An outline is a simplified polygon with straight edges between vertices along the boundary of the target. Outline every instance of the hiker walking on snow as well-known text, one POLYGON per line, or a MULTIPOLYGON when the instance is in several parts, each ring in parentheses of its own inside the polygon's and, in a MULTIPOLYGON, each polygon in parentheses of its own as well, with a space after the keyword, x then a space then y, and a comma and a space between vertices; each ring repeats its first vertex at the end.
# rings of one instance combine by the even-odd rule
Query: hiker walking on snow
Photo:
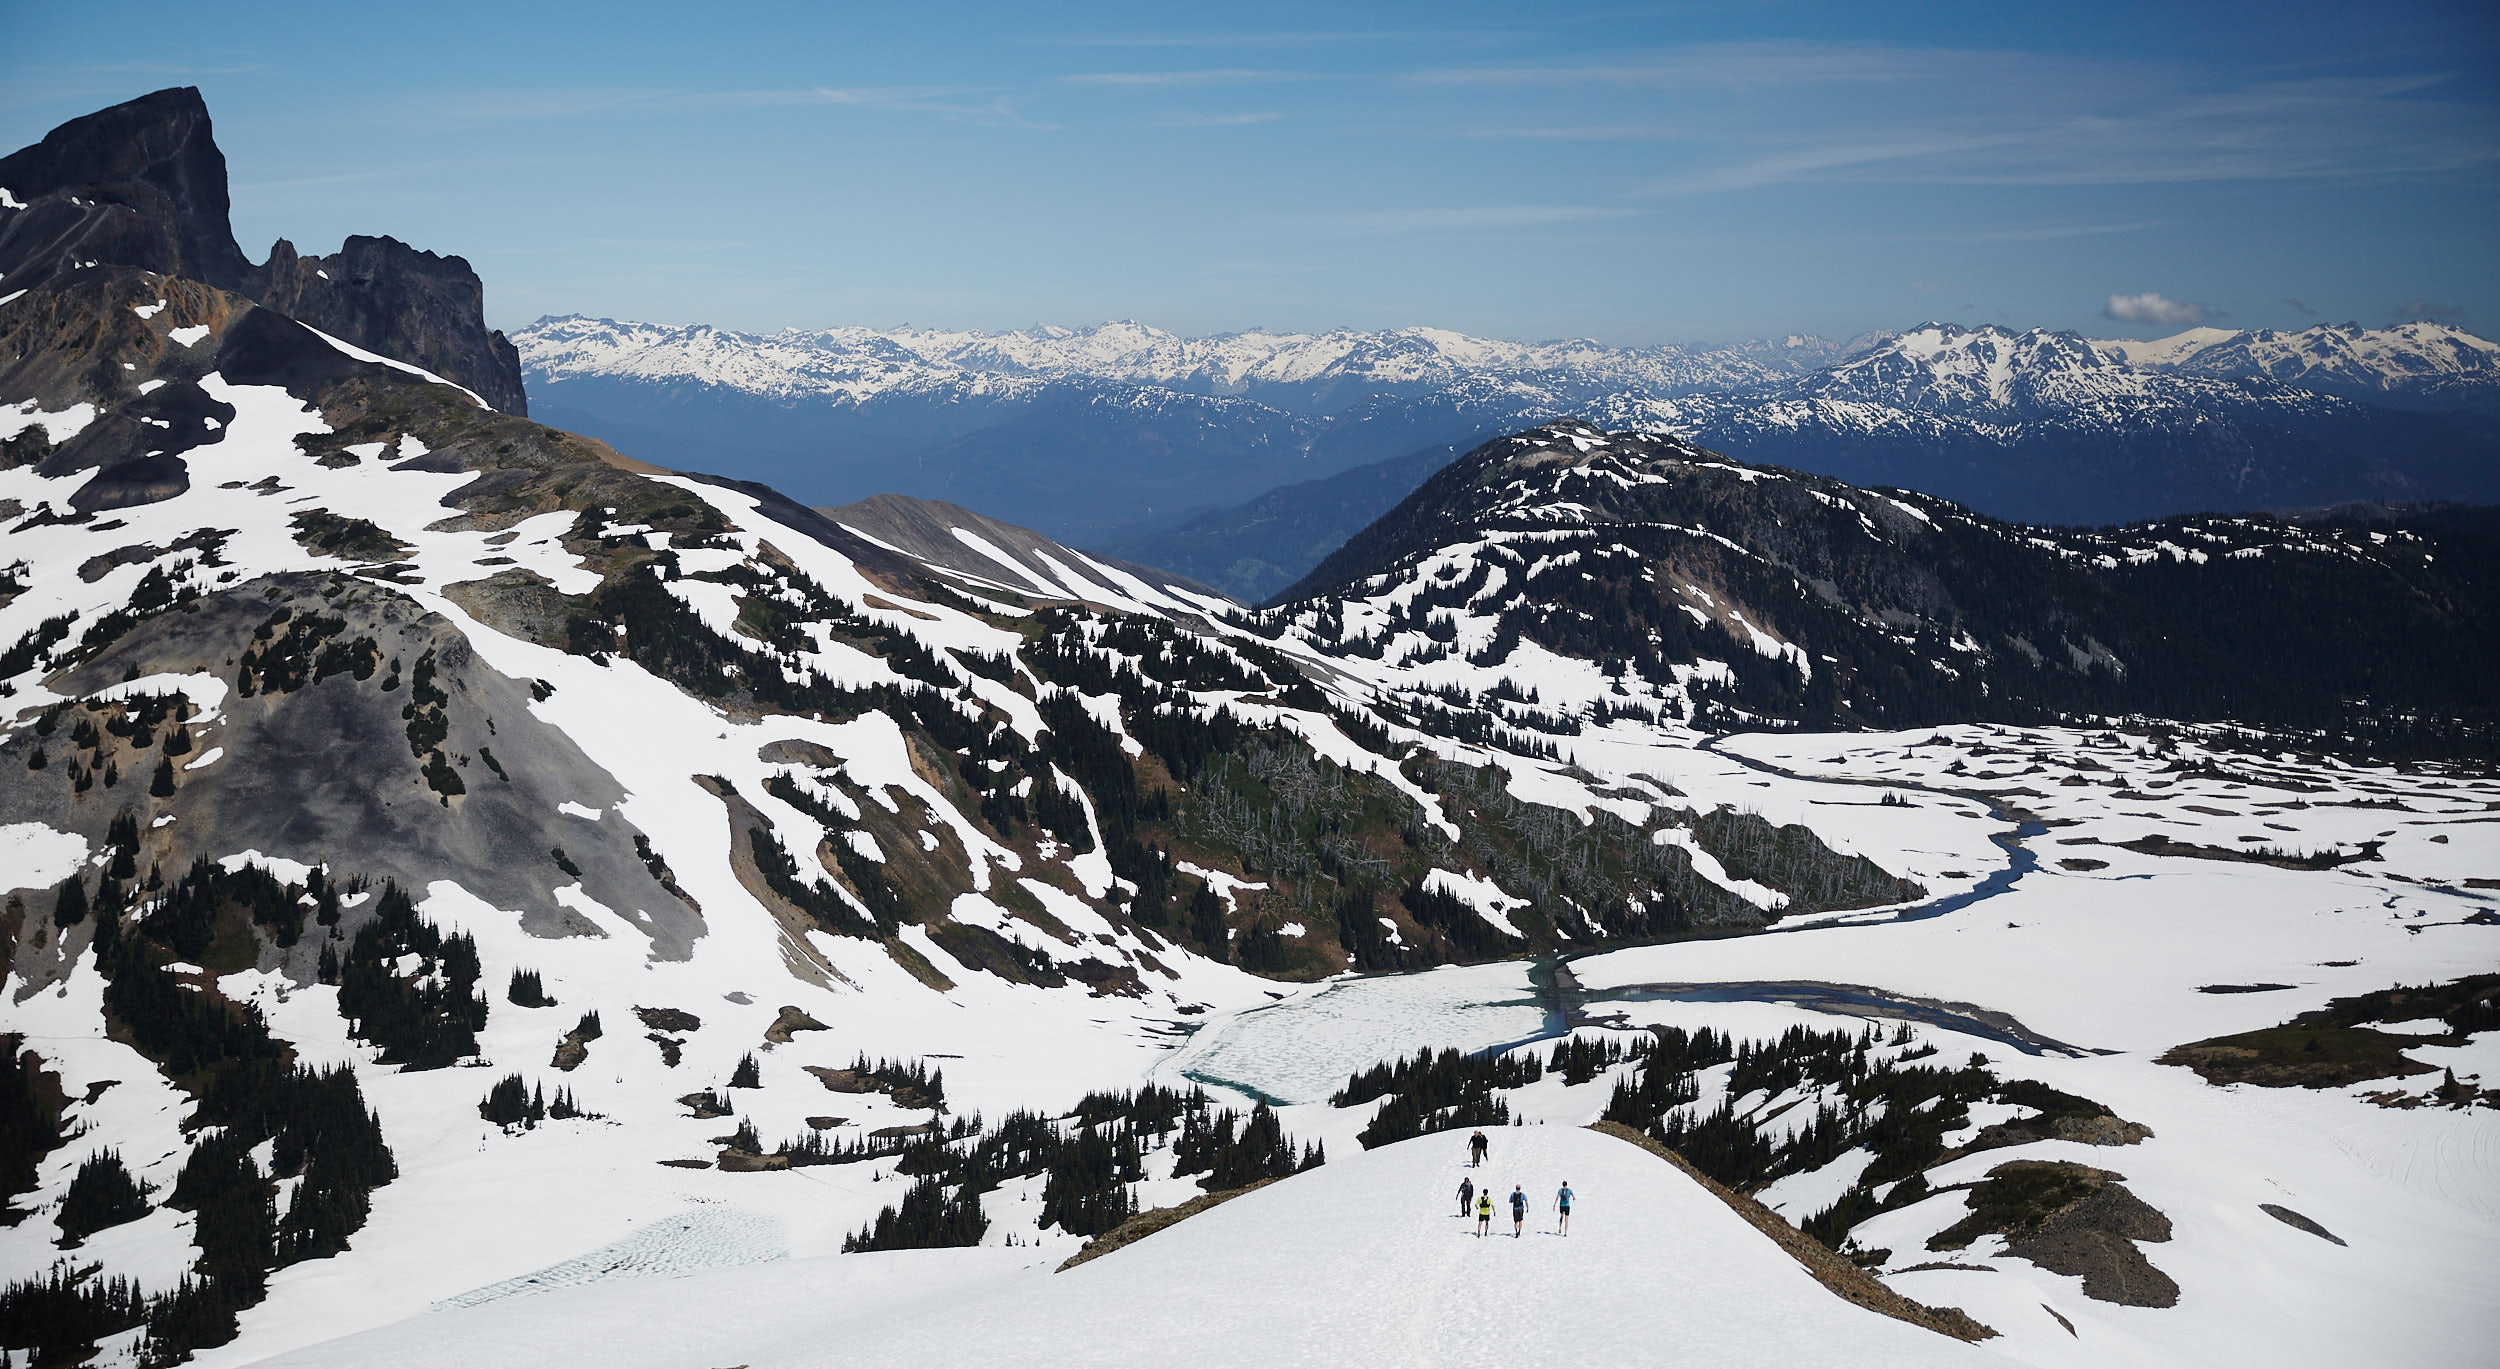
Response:
POLYGON ((1493 1200, 1488 1189, 1479 1193, 1477 1199, 1477 1224, 1476 1237, 1483 1238, 1488 1232, 1493 1213, 1493 1200))
POLYGON ((1459 1214, 1462 1218, 1467 1215, 1474 1195, 1474 1187, 1470 1178, 1463 1178, 1457 1192, 1459 1214))
POLYGON ((1569 1218, 1574 1194, 1566 1179, 1556 1194, 1555 1201, 1558 1214, 1558 1234, 1567 1235, 1569 1218))
POLYGON ((1484 1132, 1478 1129, 1471 1137, 1469 1143, 1472 1165, 1479 1166, 1485 1161, 1489 1147, 1489 1141, 1484 1132))
POLYGON ((1528 1200, 1522 1187, 1515 1184, 1514 1190, 1509 1199, 1514 1219, 1514 1239, 1520 1238, 1524 1224, 1524 1215, 1528 1200))

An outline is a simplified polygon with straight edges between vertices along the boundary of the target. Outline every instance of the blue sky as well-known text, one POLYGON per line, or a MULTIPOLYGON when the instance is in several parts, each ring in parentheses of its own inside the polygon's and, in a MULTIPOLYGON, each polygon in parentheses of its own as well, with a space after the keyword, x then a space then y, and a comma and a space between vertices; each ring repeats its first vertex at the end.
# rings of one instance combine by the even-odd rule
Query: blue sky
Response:
POLYGON ((1182 5, 71 5, 0 0, 0 145, 21 146, 68 117, 169 84, 203 88, 234 175, 236 235, 257 259, 279 235, 324 252, 350 232, 386 233, 476 264, 500 327, 563 311, 757 329, 850 323, 992 328, 1133 318, 1185 332, 1436 325, 1491 335, 1649 343, 1895 327, 1930 318, 2154 337, 2198 320, 2264 328, 2428 316, 2500 330, 2500 5, 2485 3, 2094 4, 1182 5))

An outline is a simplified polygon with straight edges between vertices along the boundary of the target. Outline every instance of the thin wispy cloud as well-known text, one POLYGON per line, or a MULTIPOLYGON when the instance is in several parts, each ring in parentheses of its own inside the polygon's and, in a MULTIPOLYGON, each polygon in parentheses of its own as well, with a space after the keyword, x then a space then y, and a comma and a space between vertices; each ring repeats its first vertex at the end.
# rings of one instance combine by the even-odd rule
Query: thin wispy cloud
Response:
POLYGON ((1258 111, 1221 114, 1179 115, 1163 121, 1165 126, 1183 128, 1226 128, 1275 123, 1287 117, 1282 111, 1258 111))
POLYGON ((2023 243, 2106 236, 2143 232, 2167 226, 2165 220, 2146 220, 2133 222, 2100 224, 2047 225, 2029 227, 1908 235, 1900 240, 1966 244, 2023 243))
POLYGON ((1152 89, 1288 83, 1315 79, 1313 73, 1285 70, 1228 69, 1146 72, 1100 72, 1063 75, 1055 78, 1058 84, 1121 89, 1152 89))
POLYGON ((1259 47, 1306 47, 1368 42, 1428 40, 1486 36, 1482 30, 1440 29, 1376 30, 1258 30, 1194 33, 1116 34, 1102 33, 1030 36, 1020 41, 1033 45, 1117 49, 1201 49, 1259 47))
POLYGON ((1618 207, 1574 205, 1508 205, 1443 208, 1414 208, 1348 211, 1298 216, 1289 222, 1316 229, 1357 234, 1398 234, 1526 228, 1634 217, 1640 211, 1618 207))
POLYGON ((2134 295, 2110 295, 2101 313, 2102 317, 2119 322, 2170 327, 2190 327, 2203 325, 2220 316, 2219 312, 2202 303, 2188 303, 2171 299, 2157 292, 2145 292, 2134 295))
POLYGON ((249 74, 271 69, 260 60, 222 59, 203 58, 183 61, 153 60, 136 60, 82 65, 74 70, 87 73, 108 74, 183 75, 199 76, 249 74))
POLYGON ((1461 135, 1469 138, 1495 141, 1512 140, 1570 142, 1623 142, 1683 140, 1695 137, 1701 131, 1692 123, 1625 122, 1559 126, 1474 129, 1461 135))
POLYGON ((984 86, 919 86, 831 87, 713 90, 669 88, 559 88, 512 91, 466 92, 426 101, 427 114, 467 122, 497 122, 578 118, 596 115, 634 113, 682 113, 815 107, 836 107, 936 115, 957 122, 1031 126, 1021 113, 1022 99, 984 86))
POLYGON ((1844 44, 1749 43, 1699 45, 1641 57, 1476 66, 1415 72, 1401 78, 1409 84, 1502 87, 1546 86, 1724 90, 1917 80, 1985 54, 1844 44))
POLYGON ((1655 195, 1701 194, 1823 179, 1917 179, 1896 169, 1934 163, 1939 159, 1961 158, 2013 141, 2012 134, 1933 134, 1886 139, 1855 139, 1817 146, 1801 147, 1649 181, 1638 191, 1655 195))
POLYGON ((2264 82, 2227 90, 2149 98, 2130 73, 2053 64, 2035 71, 1975 71, 1941 97, 1929 87, 1878 103, 1842 101, 1770 130, 1730 114, 1704 139, 1734 154, 1651 179, 1638 189, 1656 195, 1699 194, 1796 183, 2072 186, 2379 177, 2463 172, 2500 164, 2500 129, 2487 108, 2441 97, 2454 78, 2441 72, 2368 79, 2336 78, 2264 82), (1989 98, 2011 83, 2034 88, 2021 102, 1989 98))
POLYGON ((2450 321, 2462 319, 2466 312, 2462 306, 2417 299, 2396 306, 2390 311, 2397 317, 2413 321, 2450 321))

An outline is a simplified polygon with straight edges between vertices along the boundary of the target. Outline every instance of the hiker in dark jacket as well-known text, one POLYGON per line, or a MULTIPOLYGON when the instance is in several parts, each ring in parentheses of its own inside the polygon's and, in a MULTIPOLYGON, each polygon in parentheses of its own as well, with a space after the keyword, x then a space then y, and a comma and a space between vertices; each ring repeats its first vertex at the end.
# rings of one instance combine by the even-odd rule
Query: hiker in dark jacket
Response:
POLYGON ((1457 1192, 1459 1215, 1463 1217, 1467 1215, 1474 1195, 1474 1187, 1470 1178, 1463 1178, 1457 1192))

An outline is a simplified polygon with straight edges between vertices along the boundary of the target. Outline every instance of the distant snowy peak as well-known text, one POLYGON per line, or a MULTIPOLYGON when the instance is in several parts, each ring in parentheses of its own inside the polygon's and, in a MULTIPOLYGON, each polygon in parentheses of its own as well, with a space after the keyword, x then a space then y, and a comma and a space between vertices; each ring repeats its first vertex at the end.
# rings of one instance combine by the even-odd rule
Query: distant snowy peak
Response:
POLYGON ((2205 349, 2241 336, 2240 331, 2210 327, 2196 327, 2168 337, 2148 341, 2127 339, 2095 340, 2092 345, 2113 360, 2144 369, 2162 369, 2174 366, 2205 349))
POLYGON ((1930 322, 1893 336, 1836 365, 1778 388, 1783 397, 1857 401, 1904 409, 1951 413, 2067 407, 2093 399, 2146 394, 2143 375, 2072 331, 2031 330, 2020 333, 1992 326, 1973 328, 1930 322))
POLYGON ((2107 356, 2138 368, 2220 379, 2263 379, 2340 394, 2362 396, 2413 395, 2444 400, 2500 397, 2500 344, 2447 324, 2419 321, 2384 329, 2368 329, 2354 323, 2318 326, 2299 331, 2196 329, 2156 341, 2099 341, 2092 344, 2107 356))
POLYGON ((698 325, 672 326, 568 316, 542 319, 514 335, 532 377, 555 382, 594 376, 712 385, 766 395, 866 399, 890 392, 958 389, 1007 394, 1038 382, 1085 381, 1259 397, 1293 406, 1297 399, 1322 403, 1333 392, 1375 393, 1434 390, 1490 381, 1534 384, 1567 393, 1641 392, 1678 393, 1732 388, 1792 376, 1841 356, 1841 346, 1802 334, 1722 348, 1613 348, 1586 339, 1519 343, 1430 328, 1300 334, 1254 331, 1191 339, 1133 321, 1076 329, 1050 327, 1001 333, 852 327, 758 335, 698 325))

